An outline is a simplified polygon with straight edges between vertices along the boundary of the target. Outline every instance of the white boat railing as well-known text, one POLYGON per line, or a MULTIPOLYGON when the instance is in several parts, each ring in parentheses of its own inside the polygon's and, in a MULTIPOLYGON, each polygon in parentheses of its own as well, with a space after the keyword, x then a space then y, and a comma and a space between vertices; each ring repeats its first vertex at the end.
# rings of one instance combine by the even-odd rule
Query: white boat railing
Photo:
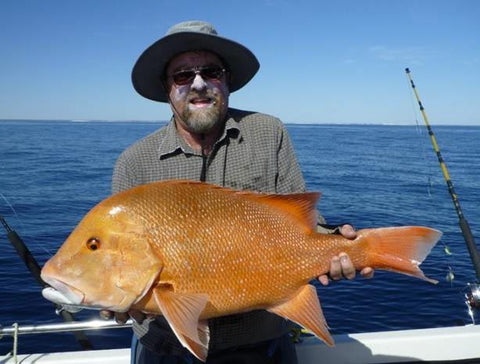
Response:
POLYGON ((130 320, 124 324, 120 324, 113 320, 104 320, 96 319, 98 320, 84 321, 74 321, 70 322, 54 323, 30 325, 24 325, 20 326, 15 324, 10 327, 2 327, 0 324, 0 339, 4 336, 12 336, 30 334, 55 333, 64 332, 68 332, 88 330, 109 329, 128 328, 132 326, 132 321, 130 320))
MULTIPOLYGON (((31 334, 57 333, 64 332, 70 332, 92 330, 107 329, 130 328, 132 325, 132 321, 128 320, 125 324, 120 324, 113 320, 103 320, 95 319, 97 320, 83 321, 78 321, 30 325, 25 325, 19 326, 16 322, 10 327, 2 327, 0 324, 0 340, 5 336, 13 336, 13 345, 11 355, 13 363, 18 363, 17 351, 18 349, 18 336, 22 335, 31 334)), ((0 363, 4 363, 3 359, 0 363)))

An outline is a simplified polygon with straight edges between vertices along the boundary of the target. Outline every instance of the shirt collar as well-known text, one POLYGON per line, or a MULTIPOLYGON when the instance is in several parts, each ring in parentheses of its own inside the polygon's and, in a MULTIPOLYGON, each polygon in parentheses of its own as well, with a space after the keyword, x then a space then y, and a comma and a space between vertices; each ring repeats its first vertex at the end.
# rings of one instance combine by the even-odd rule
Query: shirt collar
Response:
MULTIPOLYGON (((173 116, 166 127, 166 133, 159 146, 158 151, 160 159, 172 155, 179 153, 190 154, 197 154, 187 144, 179 134, 178 134, 173 116)), ((225 123, 225 127, 223 132, 216 144, 217 145, 224 141, 228 137, 236 137, 240 136, 240 129, 236 120, 227 112, 227 119, 225 123)))
POLYGON ((173 116, 170 121, 166 127, 166 132, 164 138, 162 139, 158 149, 159 157, 162 158, 172 154, 175 154, 181 152, 186 153, 193 154, 193 150, 187 150, 187 146, 185 142, 179 135, 177 132, 173 116))

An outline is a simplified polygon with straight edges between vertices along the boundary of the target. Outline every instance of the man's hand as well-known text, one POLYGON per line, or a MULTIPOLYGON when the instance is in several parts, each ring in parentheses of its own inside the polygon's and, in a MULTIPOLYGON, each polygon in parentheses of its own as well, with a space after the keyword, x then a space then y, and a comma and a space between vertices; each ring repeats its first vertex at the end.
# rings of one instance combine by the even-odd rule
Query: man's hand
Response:
MULTIPOLYGON (((345 278, 350 280, 355 278, 356 272, 352 262, 349 257, 346 253, 341 253, 337 256, 333 257, 330 263, 330 267, 329 274, 320 276, 318 279, 322 285, 326 286, 329 284, 329 280, 331 279, 336 281, 345 278)), ((340 229, 341 235, 349 239, 354 239, 358 236, 355 230, 351 225, 343 225, 340 229)), ((366 267, 359 273, 365 278, 372 278, 374 274, 374 270, 370 267, 366 267)))
POLYGON ((127 322, 127 321, 130 317, 135 321, 140 324, 144 321, 147 316, 143 313, 139 311, 135 310, 131 310, 127 312, 114 312, 106 310, 101 310, 100 313, 100 317, 105 320, 108 320, 113 318, 114 317, 116 322, 119 324, 123 324, 127 322))

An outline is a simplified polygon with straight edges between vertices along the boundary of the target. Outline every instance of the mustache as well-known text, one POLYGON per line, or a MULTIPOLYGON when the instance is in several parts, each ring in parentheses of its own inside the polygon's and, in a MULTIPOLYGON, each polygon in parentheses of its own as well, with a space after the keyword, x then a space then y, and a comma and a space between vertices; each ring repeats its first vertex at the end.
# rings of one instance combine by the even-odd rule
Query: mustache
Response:
POLYGON ((218 97, 216 93, 210 90, 207 90, 203 92, 193 91, 189 92, 188 96, 187 97, 187 101, 191 101, 194 99, 201 98, 210 99, 214 101, 217 101, 218 97))

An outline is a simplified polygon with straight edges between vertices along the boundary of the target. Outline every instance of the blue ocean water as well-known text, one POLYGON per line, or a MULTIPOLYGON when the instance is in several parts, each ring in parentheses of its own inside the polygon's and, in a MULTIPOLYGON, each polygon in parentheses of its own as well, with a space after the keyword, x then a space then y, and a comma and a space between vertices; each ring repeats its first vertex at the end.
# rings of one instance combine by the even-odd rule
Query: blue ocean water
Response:
MULTIPOLYGON (((336 125, 305 125, 293 124, 288 127, 309 189, 323 192, 319 208, 331 224, 349 222, 358 228, 409 225, 426 225, 442 230, 445 235, 421 267, 429 277, 439 280, 439 284, 433 285, 417 279, 387 272, 377 271, 373 279, 336 282, 327 287, 318 287, 319 296, 332 334, 450 326, 471 323, 464 302, 465 285, 475 278, 453 206, 427 135, 422 126, 336 125), (450 270, 456 277, 451 283, 445 279, 450 270), (452 255, 445 254, 445 245, 451 250, 452 255)), ((0 121, 0 213, 21 236, 41 265, 53 254, 87 211, 110 193, 111 174, 115 159, 124 148, 159 127, 157 123, 121 122, 0 121)), ((478 241, 480 237, 480 170, 478 160, 480 156, 480 127, 440 126, 433 127, 465 214, 478 241)), ((0 231, 0 325, 60 322, 51 304, 42 298, 39 288, 7 240, 4 231, 0 231)), ((80 349, 70 333, 20 337, 19 352, 44 352, 80 349)), ((129 346, 130 330, 121 330, 87 332, 96 349, 129 346)), ((10 351, 12 344, 11 338, 0 339, 0 355, 10 351)), ((84 311, 76 316, 82 319, 98 316, 95 311, 84 311)))

